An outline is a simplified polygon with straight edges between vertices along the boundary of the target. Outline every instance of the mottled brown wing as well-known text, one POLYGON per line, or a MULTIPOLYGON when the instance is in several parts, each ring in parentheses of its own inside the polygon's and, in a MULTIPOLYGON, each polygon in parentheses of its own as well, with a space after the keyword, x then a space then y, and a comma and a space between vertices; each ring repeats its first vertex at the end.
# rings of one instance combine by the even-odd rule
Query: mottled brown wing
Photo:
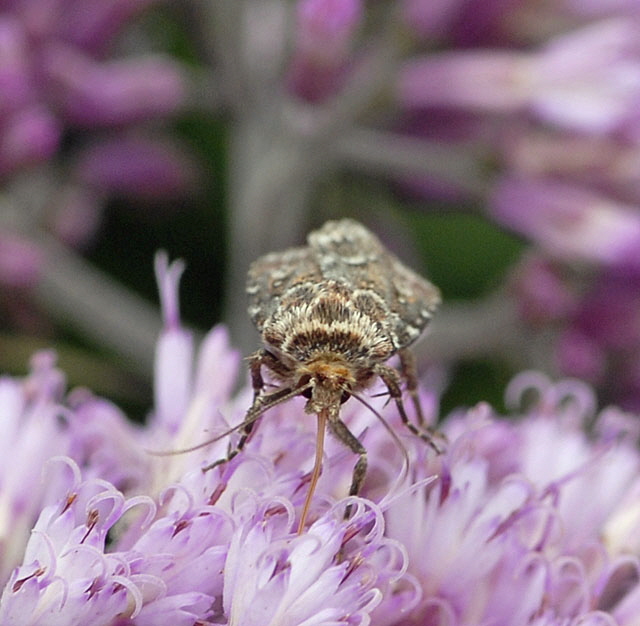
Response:
POLYGON ((396 349, 405 348, 418 338, 440 302, 440 294, 437 288, 407 267, 394 255, 388 251, 374 235, 359 223, 349 219, 326 222, 321 229, 310 233, 308 241, 324 279, 342 282, 354 290, 366 289, 375 292, 386 305, 389 312, 389 323, 396 349))
POLYGON ((389 278, 392 285, 395 297, 391 309, 399 316, 394 321, 395 332, 398 339, 398 349, 406 347, 417 340, 441 301, 440 293, 437 287, 404 265, 394 256, 390 254, 390 267, 389 278))
POLYGON ((312 251, 307 246, 264 255, 251 264, 248 274, 246 290, 249 296, 249 303, 248 312, 258 331, 262 332, 265 320, 270 317, 279 306, 282 295, 296 284, 312 281, 317 282, 323 279, 312 251))

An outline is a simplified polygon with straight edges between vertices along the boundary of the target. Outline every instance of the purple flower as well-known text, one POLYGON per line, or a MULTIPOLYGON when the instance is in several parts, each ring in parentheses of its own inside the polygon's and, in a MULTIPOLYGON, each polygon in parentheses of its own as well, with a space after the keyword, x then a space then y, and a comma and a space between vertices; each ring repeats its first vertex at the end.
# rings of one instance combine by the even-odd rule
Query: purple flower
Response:
MULTIPOLYGON (((50 334, 52 310, 40 300, 37 304, 35 289, 42 282, 48 284, 46 300, 65 283, 75 289, 84 282, 75 275, 60 279, 70 268, 52 257, 65 254, 76 274, 88 261, 73 258, 73 252, 57 245, 59 241, 80 251, 89 248, 101 224, 105 208, 114 196, 126 196, 128 209, 146 210, 182 206, 177 201, 198 184, 197 168, 178 140, 163 138, 161 123, 183 111, 188 97, 187 72, 180 62, 159 53, 149 53, 147 41, 134 34, 135 46, 122 45, 124 32, 143 10, 158 3, 154 0, 78 0, 44 1, 18 0, 0 3, 0 183, 3 187, 0 215, 0 316, 21 332, 50 334)), ((60 315, 67 321, 82 315, 73 305, 60 315)), ((100 281, 100 273, 90 272, 94 279, 100 281)), ((104 290, 94 289, 97 299, 104 290)), ((62 299, 69 302, 68 292, 62 299)))
POLYGON ((531 255, 521 261, 515 269, 510 286, 515 294, 519 314, 530 324, 536 327, 563 319, 575 311, 579 300, 578 295, 572 291, 572 287, 557 263, 544 256, 538 255, 531 255))
POLYGON ((98 0, 70 0, 65 8, 64 19, 57 24, 57 29, 61 34, 63 39, 71 42, 79 48, 83 49, 96 56, 101 56, 112 42, 114 37, 129 23, 143 11, 157 2, 157 0, 112 0, 105 2, 98 0))
MULTIPOLYGON (((314 523, 305 534, 292 540, 290 534, 291 511, 274 503, 269 521, 260 525, 251 524, 236 532, 230 543, 224 577, 223 608, 229 624, 250 626, 268 624, 294 625, 299 624, 369 624, 368 615, 380 602, 383 592, 376 586, 384 576, 399 577, 403 572, 403 559, 399 557, 395 571, 386 571, 381 578, 376 569, 376 560, 388 558, 384 553, 397 551, 397 545, 382 536, 382 520, 378 513, 374 519, 374 528, 364 535, 349 536, 349 528, 341 522, 340 515, 323 517, 314 523)), ((363 517, 365 523, 372 521, 365 506, 351 519, 354 525, 363 517)), ((254 504, 250 503, 249 510, 253 512, 254 504)))
MULTIPOLYGON (((601 416, 602 433, 597 442, 589 442, 583 430, 585 420, 591 419, 594 401, 588 387, 570 382, 553 385, 540 376, 526 374, 515 380, 507 393, 512 402, 534 391, 539 399, 521 423, 500 423, 487 406, 453 417, 446 427, 451 443, 443 458, 437 460, 439 480, 405 493, 386 510, 387 533, 408 547, 409 573, 417 577, 423 590, 423 601, 406 624, 535 623, 542 616, 552 624, 576 623, 607 613, 617 616, 617 609, 607 605, 606 595, 633 562, 623 542, 612 549, 617 539, 601 537, 630 511, 624 495, 636 492, 639 459, 634 446, 637 430, 630 418, 622 419, 620 412, 601 416)), ((435 462, 413 465, 417 480, 436 471, 435 462)), ((640 609, 635 602, 636 618, 640 609)))
MULTIPOLYGON (((153 120, 161 121, 182 110, 187 98, 186 72, 178 62, 159 54, 112 58, 115 39, 143 9, 155 4, 155 0, 109 0, 105 2, 65 0, 61 2, 4 2, 0 8, 0 179, 7 185, 3 203, 22 214, 19 219, 0 219, 0 229, 10 237, 17 223, 24 236, 43 231, 58 237, 68 244, 83 248, 93 238, 109 195, 122 194, 138 198, 174 198, 195 184, 194 165, 177 146, 156 137, 152 143, 141 131, 132 140, 130 127, 153 120), (99 132, 110 127, 108 140, 99 132), (72 142, 67 141, 70 131, 75 136, 72 142), (61 172, 67 173, 64 180, 60 179, 61 172)), ((16 287, 10 280, 0 270, 0 286, 16 287)), ((34 236, 34 246, 43 244, 34 236)), ((31 269, 26 261, 23 274, 31 269)))
POLYGON ((0 120, 0 176, 4 176, 18 170, 41 162, 53 156, 58 148, 61 132, 61 125, 54 115, 43 107, 37 104, 23 110, 15 112, 0 120))
POLYGON ((636 206, 640 197, 637 178, 633 173, 638 157, 638 147, 636 141, 627 141, 619 137, 605 137, 583 134, 550 132, 550 130, 527 125, 519 127, 517 132, 511 133, 504 145, 503 158, 512 173, 508 178, 529 178, 534 183, 544 184, 550 180, 582 188, 587 193, 596 193, 611 197, 610 203, 624 203, 636 206))
POLYGON ((360 0, 299 0, 296 7, 295 52, 291 64, 289 79, 291 88, 298 96, 310 101, 319 101, 336 92, 343 84, 347 67, 349 63, 356 31, 363 17, 363 7, 360 0))
MULTIPOLYGON (((432 3, 408 0, 402 4, 407 22, 424 40, 428 54, 420 51, 404 60, 396 82, 396 97, 411 123, 406 128, 419 136, 424 135, 464 152, 484 151, 494 161, 503 177, 533 185, 563 184, 586 194, 594 194, 610 205, 630 203, 634 212, 638 199, 632 164, 637 149, 638 103, 640 96, 640 49, 636 38, 638 14, 628 3, 621 2, 600 11, 571 7, 567 27, 550 37, 543 24, 563 20, 559 6, 537 7, 535 17, 528 12, 527 4, 518 0, 498 0, 488 3, 432 3)), ((518 220, 502 222, 520 231, 518 220)), ((493 210, 503 217, 504 203, 493 210)), ((490 205, 500 201, 499 193, 490 199, 490 205)))
POLYGON ((636 410, 640 407, 640 360, 637 353, 640 348, 640 323, 637 312, 640 302, 640 277, 635 273, 624 271, 607 271, 598 276, 570 315, 562 320, 558 359, 563 371, 572 375, 582 374, 584 378, 600 386, 608 397, 615 398, 625 408, 636 410))
POLYGON ((538 180, 506 178, 497 185, 493 196, 491 213, 496 219, 533 240, 552 258, 568 261, 590 262, 595 265, 640 268, 640 213, 634 208, 583 188, 552 180, 538 180))
POLYGON ((473 110, 505 114, 528 110, 541 119, 563 128, 587 132, 602 133, 618 126, 633 113, 640 94, 640 59, 633 21, 620 19, 595 24, 573 33, 562 35, 535 53, 527 54, 513 50, 491 50, 446 52, 408 61, 399 80, 399 99, 407 107, 459 107, 473 110))
MULTIPOLYGON (((536 372, 522 373, 507 387, 506 398, 516 419, 504 420, 487 404, 455 411, 442 423, 448 442, 441 456, 403 429, 395 410, 377 396, 369 400, 399 435, 404 453, 375 415, 360 403, 346 402, 341 414, 369 451, 369 469, 361 497, 346 498, 355 459, 338 441, 327 441, 323 471, 304 533, 295 533, 313 462, 315 420, 305 414, 300 399, 275 407, 262 417, 244 451, 227 464, 203 472, 204 467, 226 454, 228 436, 192 451, 164 456, 147 453, 193 446, 240 423, 251 400, 249 388, 231 395, 240 360, 220 327, 208 334, 194 360, 193 339, 180 324, 177 293, 182 267, 159 256, 156 267, 165 321, 157 356, 156 405, 146 427, 132 428, 115 406, 80 389, 67 395, 50 353, 38 355, 27 380, 0 380, 0 406, 5 417, 0 488, 3 592, 0 601, 0 623, 24 626, 90 624, 286 626, 336 625, 415 626, 479 624, 573 625, 601 623, 634 626, 640 613, 640 507, 640 454, 637 448, 640 431, 636 418, 612 407, 598 414, 590 386, 573 379, 554 383, 536 372)), ((431 420, 438 398, 423 389, 420 396, 431 420)))
MULTIPOLYGON (((68 481, 60 501, 43 510, 27 545, 23 566, 15 570, 5 589, 2 618, 3 623, 46 624, 112 624, 116 619, 135 618, 139 624, 192 624, 198 615, 205 615, 212 599, 195 587, 195 577, 189 579, 189 589, 184 589, 185 579, 178 566, 175 553, 184 555, 186 564, 197 565, 197 555, 202 552, 211 553, 212 547, 202 543, 202 532, 217 535, 220 522, 219 517, 202 515, 189 526, 188 515, 168 515, 169 527, 161 521, 150 524, 156 512, 156 505, 146 495, 127 499, 103 479, 81 481, 79 468, 68 459, 65 463, 68 481), (104 552, 107 534, 116 522, 137 507, 142 509, 142 516, 138 515, 128 532, 138 531, 141 537, 130 550, 104 552), (146 553, 150 542, 155 547, 152 556, 146 553)), ((199 570, 198 574, 203 578, 208 572, 199 570)))
POLYGON ((125 3, 113 1, 102 7, 97 2, 78 10, 75 0, 67 0, 52 10, 49 4, 16 3, 0 11, 0 122, 5 150, 0 150, 0 174, 34 163, 48 160, 60 148, 59 140, 65 125, 101 126, 128 124, 174 113, 185 100, 185 86, 181 68, 168 59, 159 57, 143 57, 107 62, 97 51, 150 1, 125 3), (88 31, 79 31, 71 26, 79 21, 93 22, 93 36, 86 41, 81 39, 88 31), (9 150, 11 136, 28 138, 21 150, 9 150))
POLYGON ((43 256, 38 247, 27 239, 13 234, 8 232, 0 232, 0 284, 14 287, 23 286, 29 286, 35 283, 39 277, 43 256))
POLYGON ((636 22, 623 17, 600 21, 558 38, 547 45, 534 64, 535 80, 540 81, 536 93, 531 102, 532 108, 541 118, 569 129, 594 133, 604 133, 619 127, 634 111, 640 96, 640 50, 636 36, 636 22))
POLYGON ((432 3, 424 0, 403 0, 402 6, 404 21, 410 26, 412 30, 424 37, 436 37, 449 31, 458 16, 463 4, 462 0, 434 0, 432 3))
POLYGON ((157 57, 140 58, 124 61, 98 62, 72 48, 59 45, 50 45, 46 51, 44 71, 50 83, 54 100, 70 124, 85 127, 122 125, 166 116, 176 111, 185 99, 184 80, 178 66, 168 59, 157 57))
POLYGON ((327 62, 333 59, 345 60, 350 51, 353 35, 363 16, 363 6, 359 0, 300 0, 297 5, 297 27, 296 34, 299 51, 306 56, 327 62))
POLYGON ((2 96, 0 100, 0 115, 3 117, 9 113, 14 112, 25 106, 34 95, 34 88, 33 81, 29 73, 28 54, 27 56, 28 42, 27 34, 15 17, 3 13, 0 17, 0 83, 2 96))
POLYGON ((65 381, 61 374, 53 368, 54 358, 52 354, 43 352, 32 358, 32 375, 21 381, 6 377, 0 378, 0 404, 2 411, 0 446, 1 485, 0 510, 0 544, 2 548, 2 559, 0 563, 0 575, 5 581, 8 574, 20 559, 23 548, 35 519, 48 498, 48 488, 41 480, 43 467, 48 458, 67 453, 70 446, 68 424, 69 413, 60 403, 65 381))
POLYGON ((564 375, 575 376, 587 381, 596 387, 603 402, 614 402, 625 409, 637 411, 640 406, 640 361, 637 354, 640 349, 640 326, 637 311, 640 304, 640 277, 635 266, 628 264, 593 270, 579 281, 559 262, 540 255, 530 257, 515 270, 511 283, 522 319, 536 329, 543 328, 554 340, 550 356, 558 370, 564 375))
POLYGON ((78 156, 76 167, 76 175, 79 181, 88 188, 99 190, 104 193, 149 199, 157 201, 170 201, 179 197, 195 185, 194 176, 196 166, 186 153, 171 142, 133 136, 101 141, 86 147, 78 156))

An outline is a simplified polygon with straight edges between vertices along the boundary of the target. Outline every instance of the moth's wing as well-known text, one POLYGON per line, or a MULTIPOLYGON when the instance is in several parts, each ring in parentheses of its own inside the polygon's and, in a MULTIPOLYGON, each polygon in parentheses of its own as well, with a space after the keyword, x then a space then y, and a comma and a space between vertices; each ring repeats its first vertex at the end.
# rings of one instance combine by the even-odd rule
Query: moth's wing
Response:
POLYGON ((392 323, 396 337, 398 349, 406 347, 418 339, 422 332, 429 322, 434 312, 441 302, 440 292, 437 287, 407 267, 398 259, 390 254, 389 265, 389 280, 392 286, 393 298, 390 308, 396 315, 392 317, 392 323))
POLYGON ((326 222, 322 229, 309 233, 308 242, 324 279, 337 281, 348 285, 354 292, 363 291, 374 292, 380 307, 384 308, 395 349, 404 348, 417 339, 440 302, 440 294, 438 288, 408 268, 394 255, 385 248, 376 236, 359 223, 349 219, 326 222))
POLYGON ((283 295, 296 285, 303 283, 318 282, 323 279, 314 256, 308 247, 300 247, 264 255, 251 264, 249 269, 246 290, 249 296, 249 305, 248 310, 250 317, 257 328, 261 333, 265 322, 279 307, 283 295))

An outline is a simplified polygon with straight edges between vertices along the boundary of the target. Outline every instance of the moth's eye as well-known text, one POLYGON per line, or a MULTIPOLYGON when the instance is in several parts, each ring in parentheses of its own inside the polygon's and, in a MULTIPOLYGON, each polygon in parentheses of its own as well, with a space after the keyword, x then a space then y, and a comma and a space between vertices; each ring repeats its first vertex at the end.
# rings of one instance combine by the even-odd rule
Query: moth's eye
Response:
MULTIPOLYGON (((299 380, 297 385, 299 388, 303 387, 308 384, 311 379, 311 375, 305 374, 299 380)), ((310 387, 301 392, 305 398, 310 399, 312 395, 312 388, 310 387)))
POLYGON ((345 403, 350 397, 351 394, 349 392, 345 391, 342 394, 341 398, 340 400, 341 404, 345 403))
POLYGON ((297 386, 298 387, 302 387, 306 385, 310 382, 311 378, 312 377, 308 374, 303 374, 298 381, 297 386))

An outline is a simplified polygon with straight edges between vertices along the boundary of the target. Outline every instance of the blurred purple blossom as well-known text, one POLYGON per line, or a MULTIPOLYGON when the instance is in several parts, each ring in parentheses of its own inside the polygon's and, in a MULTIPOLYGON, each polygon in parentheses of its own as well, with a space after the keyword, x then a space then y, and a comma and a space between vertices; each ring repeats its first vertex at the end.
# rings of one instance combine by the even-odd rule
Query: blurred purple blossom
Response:
POLYGON ((578 305, 578 294, 572 293, 569 281, 558 268, 558 263, 542 255, 530 255, 521 262, 514 273, 511 286, 515 293, 519 313, 528 323, 534 326, 540 326, 561 320, 574 313, 578 305))
POLYGON ((289 80, 293 91, 300 97, 312 102, 321 100, 337 91, 342 86, 353 49, 356 31, 362 20, 364 9, 361 0, 300 0, 296 6, 295 47, 291 63, 289 80))
POLYGON ((94 50, 96 40, 101 38, 111 44, 126 21, 151 2, 126 3, 119 1, 79 6, 78 2, 68 0, 57 4, 52 3, 16 2, 0 10, 0 81, 3 86, 0 104, 0 117, 8 130, 16 126, 15 115, 31 111, 32 121, 24 117, 22 136, 36 137, 35 129, 27 136, 28 126, 46 128, 45 121, 52 129, 48 131, 49 141, 41 144, 48 149, 41 151, 39 160, 46 160, 59 148, 58 137, 66 126, 81 125, 91 127, 110 125, 120 126, 175 113, 184 102, 186 85, 182 70, 172 59, 156 56, 138 57, 107 61, 94 50), (90 43, 78 39, 78 31, 69 27, 72 22, 94 20, 94 36, 90 43))
MULTIPOLYGON (((301 402, 293 401, 266 414, 245 451, 226 466, 203 473, 200 468, 225 451, 226 441, 177 456, 151 457, 144 449, 185 447, 240 421, 250 401, 250 389, 230 395, 240 360, 220 327, 210 332, 192 365, 192 338, 180 326, 177 291, 182 268, 159 257, 156 268, 166 322, 158 352, 156 405, 145 427, 131 427, 115 406, 81 389, 68 394, 51 352, 36 355, 27 379, 0 379, 0 401, 5 417, 0 489, 3 593, 0 599, 0 622, 21 625, 141 624, 320 625, 428 626, 491 623, 560 626, 610 624, 634 626, 640 614, 638 475, 640 468, 638 419, 611 407, 597 415, 592 389, 575 379, 554 383, 534 372, 520 374, 508 387, 505 398, 518 420, 503 420, 486 404, 454 411, 442 425, 450 443, 439 457, 415 437, 401 437, 411 459, 408 477, 401 476, 402 455, 380 422, 362 405, 346 403, 342 414, 368 448, 371 464, 362 498, 345 498, 354 459, 335 441, 328 442, 323 471, 308 527, 301 536, 294 533, 314 453, 314 420, 304 419, 301 402)), ((400 418, 380 398, 370 398, 395 428, 400 418)), ((420 392, 432 419, 438 398, 424 389, 420 392)))
POLYGON ((640 272, 640 211, 579 187, 555 181, 504 179, 495 189, 491 213, 496 219, 533 240, 552 258, 568 261, 581 261, 604 267, 628 267, 640 272))
POLYGON ((42 251, 28 239, 0 231, 0 285, 5 285, 11 287, 28 287, 33 285, 39 278, 42 261, 42 251))
MULTIPOLYGON (((529 245, 526 259, 514 269, 513 289, 508 293, 532 331, 524 341, 539 343, 537 350, 553 354, 552 370, 584 377, 598 387, 603 399, 636 409, 640 406, 640 384, 636 350, 634 309, 639 291, 640 199, 637 174, 640 88, 639 12, 636 2, 583 3, 561 2, 542 5, 524 0, 496 0, 480 8, 479 3, 404 1, 404 16, 422 48, 404 58, 396 83, 396 94, 405 116, 400 128, 408 136, 479 156, 490 165, 479 199, 488 218, 523 237, 529 245), (625 347, 605 339, 599 329, 627 328, 625 347)), ((461 203, 469 194, 464 176, 441 181, 435 173, 408 177, 410 190, 423 196, 461 203)))
MULTIPOLYGON (((406 18, 421 37, 427 52, 410 55, 402 62, 396 85, 398 101, 411 123, 407 128, 461 150, 484 148, 486 156, 496 164, 498 176, 488 184, 490 189, 497 183, 498 190, 487 198, 489 215, 545 247, 556 247, 566 257, 576 254, 582 259, 584 230, 568 228, 562 246, 557 246, 554 228, 541 231, 539 224, 571 222, 566 215, 572 200, 584 202, 582 223, 592 224, 636 219, 626 214, 637 211, 638 196, 633 164, 637 152, 638 106, 640 99, 640 48, 637 35, 640 16, 632 3, 612 3, 600 12, 568 2, 540 7, 523 0, 496 0, 480 10, 476 3, 431 3, 409 0, 403 3, 406 18), (525 201, 515 194, 505 195, 504 188, 514 189, 518 183, 525 201), (563 23, 561 28, 544 28, 555 21, 563 23), (536 219, 531 213, 546 211, 545 218, 536 219), (608 212, 606 221, 601 216, 604 207, 608 212), (432 46, 435 40, 441 45, 435 51, 432 46)), ((611 237, 606 230, 598 249, 608 247, 611 237)))
MULTIPOLYGON (((18 0, 0 4, 0 178, 5 189, 0 217, 1 237, 30 239, 34 247, 40 246, 45 232, 59 238, 68 245, 85 248, 101 222, 101 214, 108 198, 114 194, 156 199, 172 199, 193 188, 196 168, 175 140, 162 139, 158 128, 152 127, 182 110, 187 100, 188 83, 185 69, 172 58, 143 50, 135 56, 124 56, 119 36, 143 10, 158 2, 154 0, 130 0, 38 2, 18 0), (129 134, 140 123, 146 124, 133 139, 129 134), (46 186, 36 183, 46 178, 46 186)), ((10 278, 5 282, 5 272, 0 272, 0 281, 10 289, 10 278)), ((23 274, 33 273, 26 261, 23 274)))
POLYGON ((119 126, 166 116, 177 111, 185 98, 184 79, 178 66, 168 58, 151 57, 105 62, 98 62, 69 47, 51 45, 46 51, 43 70, 49 85, 51 97, 63 117, 69 124, 84 127, 119 126))
MULTIPOLYGON (((527 284, 509 292, 524 321, 543 331, 546 322, 568 330, 600 272, 639 272, 640 226, 638 168, 640 161, 640 14, 636 3, 629 0, 537 2, 533 0, 403 0, 394 4, 356 0, 307 0, 240 3, 229 0, 189 5, 170 14, 194 47, 196 62, 187 70, 174 58, 151 50, 143 36, 128 30, 156 0, 65 0, 53 1, 13 0, 0 6, 0 176, 9 188, 3 200, 19 218, 0 221, 8 236, 41 245, 36 235, 52 234, 65 244, 85 250, 102 221, 102 209, 112 195, 180 207, 174 198, 192 190, 200 177, 189 156, 159 129, 162 122, 189 106, 217 115, 225 129, 225 207, 228 230, 227 319, 235 342, 247 353, 251 346, 242 288, 249 260, 267 251, 298 243, 314 218, 309 215, 328 177, 348 170, 402 182, 427 210, 471 210, 526 239, 530 251, 554 272, 529 273, 527 284), (39 175, 50 181, 39 188, 39 175)), ((588 372, 594 384, 603 363, 619 362, 604 344, 587 342, 577 331, 556 336, 556 354, 565 371, 588 372)), ((39 257, 25 257, 24 276, 47 275, 46 253, 40 274, 32 269, 39 257)), ((111 304, 97 301, 106 289, 93 289, 96 310, 111 304)), ((637 379, 637 368, 625 358, 628 380, 637 379)), ((66 275, 65 285, 82 284, 66 275)), ((89 327, 88 315, 78 326, 89 327)))
POLYGON ((551 330, 556 340, 549 348, 557 369, 564 375, 576 376, 599 388, 602 402, 614 402, 626 409, 636 411, 640 408, 640 359, 640 276, 635 265, 621 265, 600 268, 587 276, 570 274, 561 262, 539 255, 529 258, 515 270, 511 283, 519 308, 519 315, 533 328, 551 330))
POLYGON ((61 127, 59 121, 48 111, 37 104, 29 108, 8 115, 1 121, 0 134, 0 176, 10 174, 22 168, 36 164, 53 156, 58 147, 61 133, 61 127))
POLYGON ((168 201, 184 194, 185 190, 194 187, 197 168, 193 158, 173 143, 141 136, 122 136, 111 140, 105 139, 85 147, 78 155, 75 172, 77 179, 89 188, 101 191, 108 194, 168 201))
POLYGON ((98 58, 105 54, 113 40, 124 27, 149 7, 157 4, 157 0, 67 0, 65 10, 65 19, 58 22, 55 27, 62 39, 98 58))

